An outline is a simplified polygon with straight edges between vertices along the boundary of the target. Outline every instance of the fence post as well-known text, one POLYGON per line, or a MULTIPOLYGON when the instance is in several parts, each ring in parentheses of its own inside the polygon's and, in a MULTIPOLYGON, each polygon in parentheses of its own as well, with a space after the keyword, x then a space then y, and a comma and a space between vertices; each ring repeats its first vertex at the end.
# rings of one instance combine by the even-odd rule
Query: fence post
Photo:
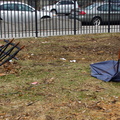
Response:
POLYGON ((74 35, 76 35, 76 0, 74 0, 74 35))
POLYGON ((37 0, 35 0, 35 33, 36 33, 35 37, 38 37, 38 29, 37 24, 38 26, 37 19, 37 0))
POLYGON ((110 0, 109 1, 109 7, 108 20, 108 33, 110 33, 110 9, 111 5, 110 4, 110 0))

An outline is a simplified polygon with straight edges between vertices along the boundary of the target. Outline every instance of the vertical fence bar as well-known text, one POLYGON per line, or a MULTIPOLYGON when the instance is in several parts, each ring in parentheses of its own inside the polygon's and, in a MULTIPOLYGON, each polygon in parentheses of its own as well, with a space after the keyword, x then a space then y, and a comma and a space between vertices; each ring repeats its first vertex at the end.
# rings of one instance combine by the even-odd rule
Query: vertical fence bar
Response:
POLYGON ((76 0, 74 0, 74 35, 76 35, 76 0))
POLYGON ((37 24, 38 26, 37 19, 37 0, 35 0, 35 37, 38 37, 38 27, 37 24))
POLYGON ((108 33, 110 33, 110 8, 111 4, 110 6, 110 0, 109 1, 109 5, 108 18, 108 33))

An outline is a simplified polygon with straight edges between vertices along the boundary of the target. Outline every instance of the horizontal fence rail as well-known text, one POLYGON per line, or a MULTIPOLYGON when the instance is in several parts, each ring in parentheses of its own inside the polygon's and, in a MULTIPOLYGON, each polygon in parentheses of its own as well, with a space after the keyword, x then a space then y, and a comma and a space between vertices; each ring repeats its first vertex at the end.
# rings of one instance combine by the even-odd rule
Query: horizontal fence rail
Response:
POLYGON ((13 0, 15 1, 7 0, 9 1, 4 0, 0 0, 0 39, 13 38, 34 37, 54 36, 59 35, 73 35, 82 34, 101 33, 120 32, 120 5, 119 0, 117 1, 119 2, 114 2, 114 0, 58 0, 60 1, 52 0, 13 0))

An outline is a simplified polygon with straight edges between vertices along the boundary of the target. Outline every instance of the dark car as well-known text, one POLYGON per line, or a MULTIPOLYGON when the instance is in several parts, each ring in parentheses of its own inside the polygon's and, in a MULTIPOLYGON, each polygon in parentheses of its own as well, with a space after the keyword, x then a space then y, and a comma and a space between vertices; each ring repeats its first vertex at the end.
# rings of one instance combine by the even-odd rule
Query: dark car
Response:
POLYGON ((91 23, 93 25, 101 25, 101 24, 109 21, 110 19, 110 22, 119 22, 120 24, 120 5, 112 4, 110 4, 110 9, 109 7, 109 3, 95 3, 91 5, 90 5, 83 9, 76 9, 76 14, 74 10, 73 10, 69 16, 69 18, 75 19, 74 18, 74 12, 75 14, 76 19, 80 20, 82 22, 91 23))

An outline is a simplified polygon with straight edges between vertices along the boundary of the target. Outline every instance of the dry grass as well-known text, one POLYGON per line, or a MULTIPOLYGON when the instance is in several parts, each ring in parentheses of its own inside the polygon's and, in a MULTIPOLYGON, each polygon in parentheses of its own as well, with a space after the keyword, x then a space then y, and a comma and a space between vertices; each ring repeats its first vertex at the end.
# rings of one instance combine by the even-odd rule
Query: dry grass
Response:
POLYGON ((119 111, 120 107, 120 94, 119 87, 120 83, 106 82, 96 79, 90 76, 90 70, 89 66, 91 63, 113 59, 116 60, 118 59, 118 52, 120 48, 120 35, 116 33, 117 34, 96 34, 86 35, 66 36, 62 36, 42 38, 16 39, 16 42, 20 41, 21 45, 26 45, 25 49, 22 50, 17 56, 19 59, 19 61, 14 61, 5 65, 1 67, 0 72, 6 74, 5 76, 1 76, 0 95, 0 119, 7 120, 5 119, 12 120, 116 120, 120 119, 120 115, 119 111), (36 85, 31 84, 34 82, 38 82, 36 85), (75 60, 75 62, 70 62, 71 60, 75 60))

